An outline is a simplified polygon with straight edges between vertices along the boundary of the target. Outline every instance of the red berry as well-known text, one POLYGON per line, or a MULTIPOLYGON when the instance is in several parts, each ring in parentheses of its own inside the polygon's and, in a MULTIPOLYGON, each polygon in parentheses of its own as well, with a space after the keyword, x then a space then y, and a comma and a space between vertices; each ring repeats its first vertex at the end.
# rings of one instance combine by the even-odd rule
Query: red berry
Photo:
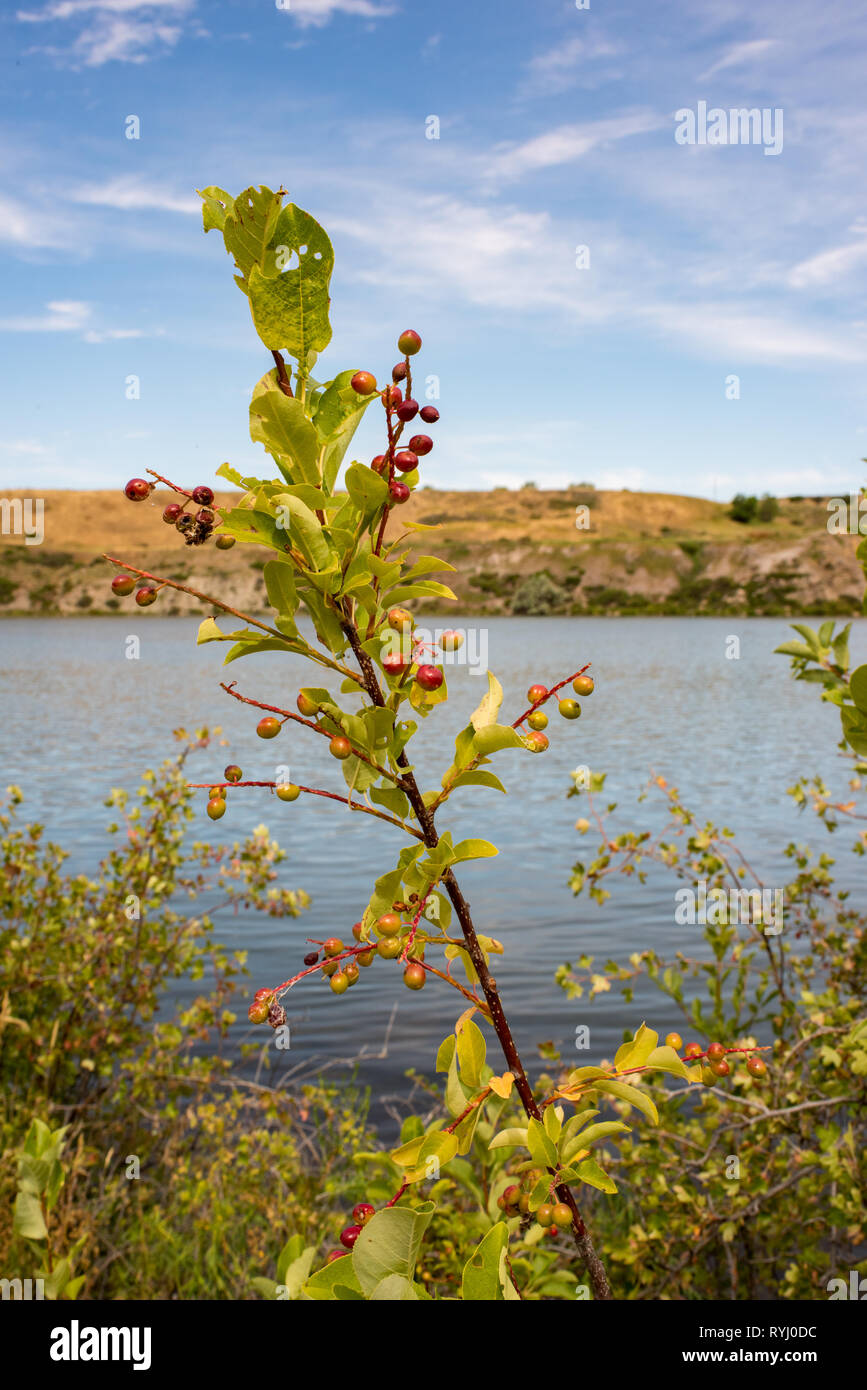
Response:
POLYGON ((382 666, 386 673, 393 676, 398 676, 412 664, 412 657, 400 651, 387 653, 382 659, 382 666))
POLYGON ((345 736, 340 735, 336 735, 330 739, 329 750, 332 755, 339 760, 346 760, 352 753, 352 748, 350 742, 345 736))
POLYGON ((362 938, 363 926, 363 922, 356 922, 352 928, 352 932, 354 939, 358 942, 360 942, 362 938))
POLYGON ((397 407, 396 412, 398 418, 403 422, 408 422, 412 420, 418 412, 419 408, 417 402, 411 398, 407 398, 397 407))
POLYGON ((349 1225, 340 1234, 340 1240, 347 1250, 351 1250, 362 1230, 362 1225, 349 1225))
POLYGON ((145 586, 138 590, 135 596, 135 602, 142 607, 149 606, 155 602, 159 592, 151 586, 145 586))
POLYGON ((747 1061, 747 1071, 755 1078, 766 1076, 767 1068, 763 1059, 758 1056, 750 1056, 747 1061))
POLYGON ((433 447, 433 441, 428 435, 414 435, 409 442, 409 450, 420 456, 424 456, 430 453, 433 447))
POLYGON ((548 694, 547 688, 540 684, 532 684, 527 693, 528 702, 532 704, 536 704, 545 699, 548 694))
POLYGON ((213 511, 208 508, 204 507, 197 512, 195 520, 202 526, 211 528, 215 520, 215 515, 213 511))
POLYGON ((251 1004, 248 1009, 248 1017, 251 1023, 256 1024, 264 1023, 267 1019, 268 1015, 268 1006, 262 999, 251 1004))
POLYGON ((711 1062, 710 1066, 715 1075, 719 1077, 724 1077, 729 1075, 731 1070, 729 1063, 723 1058, 711 1062))
POLYGON ((546 735, 539 731, 532 730, 526 736, 526 742, 530 751, 537 753, 544 751, 549 747, 549 741, 546 735))
POLYGON ((506 1206, 516 1206, 520 1199, 520 1188, 514 1184, 507 1187, 502 1194, 504 1202, 506 1206))
POLYGON ((702 1055, 702 1049, 700 1044, 694 1042, 687 1045, 684 1052, 684 1059, 691 1060, 698 1058, 702 1055))
POLYGON ((416 468, 418 464, 418 457, 414 451, 408 449, 404 450, 399 450, 394 457, 394 466, 401 472, 408 472, 416 468))
POLYGON ((349 1252, 346 1250, 334 1250, 329 1253, 326 1262, 329 1264, 339 1259, 347 1256, 349 1252))
POLYGON ((280 720, 273 716, 266 716, 259 721, 256 731, 259 737, 265 739, 270 739, 276 737, 280 732, 282 726, 280 720))
POLYGON ((319 961, 319 952, 310 952, 304 956, 303 960, 304 966, 313 966, 319 961))
POLYGON ((436 423, 439 418, 439 412, 437 408, 428 404, 420 409, 420 418, 427 423, 436 423))
POLYGON ((438 689, 443 684, 443 673, 441 669, 432 665, 426 664, 418 667, 415 678, 417 683, 424 689, 430 691, 438 689))
POLYGON ((410 493, 410 489, 405 483, 393 479, 389 485, 389 493, 393 503, 398 505, 402 505, 409 499, 410 493))
POLYGON ((369 1203, 362 1202, 355 1206, 352 1213, 353 1219, 358 1225, 363 1226, 375 1215, 375 1208, 369 1203))
POLYGON ((132 576, 121 574, 114 576, 111 582, 111 587, 114 594, 122 596, 126 596, 130 594, 135 587, 136 581, 132 576))
POLYGON ((441 633, 439 637, 439 645, 442 651, 454 651, 460 649, 465 640, 464 633, 458 630, 446 630, 441 633))
POLYGON ((352 377, 350 383, 353 390, 362 397, 366 397, 371 395, 376 391, 377 387, 376 379, 370 372, 364 371, 358 371, 352 377))
POLYGON ((224 779, 229 782, 236 783, 242 779, 242 771, 240 767, 236 765, 228 765, 224 770, 224 779))
POLYGON ((396 385, 392 385, 387 387, 380 393, 383 404, 387 407, 393 408, 400 404, 403 398, 403 394, 400 388, 396 385))
POLYGON ((547 1233, 549 1237, 556 1237, 559 1233, 559 1229, 556 1224, 552 1224, 548 1229, 547 1233))
POLYGON ((381 454, 374 457, 370 465, 374 472, 381 474, 383 472, 386 462, 386 456, 381 454))
POLYGON ((420 990, 425 986, 426 973, 423 967, 418 962, 412 962, 407 965, 403 978, 405 985, 410 989, 414 991, 420 990))
POLYGON ((214 502, 214 493, 211 487, 207 485, 198 485, 192 489, 192 500, 196 505, 208 507, 214 502))
POLYGON ((709 1061, 721 1059, 725 1056, 725 1047, 719 1042, 714 1041, 710 1043, 706 1050, 706 1055, 709 1061))
POLYGON ((422 345, 422 341, 420 335, 413 330, 405 330, 398 339, 398 349, 406 356, 415 355, 420 349, 422 345))
POLYGON ((124 491, 126 496, 129 500, 138 501, 147 499, 150 495, 151 485, 145 480, 141 478, 132 478, 125 486, 124 491))
POLYGON ((184 508, 178 503, 168 503, 164 509, 162 514, 162 518, 165 523, 175 525, 184 508))
POLYGON ((405 362, 401 361, 392 368, 392 378, 395 383, 403 380, 407 377, 407 367, 405 362))
POLYGON ((264 1000, 270 1004, 274 994, 274 990, 269 987, 261 987, 255 991, 254 1000, 258 1002, 264 1000))

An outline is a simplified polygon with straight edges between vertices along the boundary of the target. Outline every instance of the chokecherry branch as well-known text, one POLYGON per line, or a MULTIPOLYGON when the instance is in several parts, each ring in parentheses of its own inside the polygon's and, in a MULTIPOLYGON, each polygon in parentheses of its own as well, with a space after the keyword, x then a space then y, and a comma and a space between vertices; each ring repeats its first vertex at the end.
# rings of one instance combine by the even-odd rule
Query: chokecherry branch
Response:
POLYGON ((584 667, 556 684, 548 690, 546 694, 532 705, 517 719, 513 722, 512 727, 517 729, 519 725, 523 723, 526 718, 536 710, 540 708, 556 693, 588 670, 592 663, 586 663, 584 667))
MULTIPOLYGON (((347 797, 322 789, 317 789, 295 784, 300 792, 338 801, 348 806, 350 810, 364 813, 386 821, 418 839, 423 838, 420 832, 408 826, 397 818, 362 803, 356 802, 347 797)), ((281 784, 271 781, 252 781, 222 782, 216 781, 211 783, 196 784, 190 783, 186 784, 192 789, 207 789, 220 788, 233 789, 237 787, 262 787, 275 789, 281 784)))

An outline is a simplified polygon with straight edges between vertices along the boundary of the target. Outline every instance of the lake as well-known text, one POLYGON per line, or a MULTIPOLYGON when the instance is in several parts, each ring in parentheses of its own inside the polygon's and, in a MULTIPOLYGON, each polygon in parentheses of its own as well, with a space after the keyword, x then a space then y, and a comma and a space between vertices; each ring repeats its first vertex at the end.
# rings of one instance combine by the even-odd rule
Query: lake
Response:
MULTIPOLYGON (((574 898, 567 884, 574 861, 592 857, 599 837, 574 830, 583 803, 566 799, 571 770, 582 764, 608 773, 606 800, 618 801, 617 826, 659 830, 666 816, 662 795, 635 804, 652 770, 677 785, 697 816, 730 825, 768 886, 782 885, 790 874, 781 850, 793 838, 838 855, 841 882, 855 889, 859 877, 845 826, 832 841, 809 813, 800 816, 785 790, 800 776, 817 770, 843 792, 845 766, 835 760, 840 718, 808 685, 791 681, 787 659, 770 654, 790 633, 785 619, 592 618, 451 620, 441 625, 485 628, 489 665, 503 683, 507 721, 522 713, 531 682, 550 684, 591 661, 596 688, 576 722, 551 717, 549 750, 539 757, 517 750, 496 755, 495 767, 510 795, 480 788, 459 789, 440 814, 441 829, 495 841, 499 857, 462 866, 458 876, 479 930, 505 943, 494 971, 526 1065, 537 1066, 536 1043, 552 1041, 570 1055, 578 1023, 591 1025, 591 1046, 582 1063, 611 1055, 623 1032, 645 1019, 661 1033, 682 1022, 653 991, 626 1008, 614 991, 593 1002, 568 1000, 552 981, 557 965, 587 952, 601 962, 646 947, 689 950, 701 928, 675 925, 674 877, 654 870, 647 885, 615 878, 607 905, 574 898), (740 640, 739 659, 727 658, 733 635, 740 640)), ((230 747, 213 747, 190 762, 191 781, 220 780, 226 762, 239 762, 248 778, 272 779, 276 763, 291 763, 293 780, 346 792, 340 769, 314 735, 289 727, 272 745, 255 737, 258 713, 225 696, 218 681, 235 678, 241 692, 292 709, 299 684, 319 683, 302 660, 270 652, 221 668, 225 650, 218 643, 195 648, 197 622, 136 611, 123 617, 2 621, 2 783, 18 783, 26 794, 21 817, 43 821, 47 835, 70 851, 72 870, 91 869, 105 849, 110 813, 101 800, 113 785, 135 790, 139 774, 171 752, 173 728, 221 725, 230 747), (129 635, 140 637, 139 659, 125 656, 129 635)), ((256 913, 220 918, 219 939, 249 952, 250 988, 278 982, 301 968, 305 937, 349 936, 377 876, 395 865, 401 832, 316 797, 282 805, 265 790, 237 790, 222 821, 210 823, 201 792, 194 837, 230 843, 264 821, 288 853, 280 881, 309 891, 312 907, 286 923, 256 913)), ((432 979, 420 995, 406 991, 397 968, 379 961, 339 1000, 315 979, 286 997, 292 1031, 291 1051, 272 1051, 274 1069, 380 1051, 393 1006, 397 1004, 387 1056, 366 1060, 360 1074, 381 1093, 406 1093, 405 1069, 431 1069, 436 1048, 463 1006, 457 994, 432 979)), ((450 700, 427 720, 412 746, 422 787, 435 786, 452 758, 454 738, 487 687, 484 679, 459 666, 447 670, 450 700)), ((853 663, 867 659, 867 621, 853 628, 853 663)), ((500 1053, 492 1036, 488 1057, 498 1066, 500 1053)))

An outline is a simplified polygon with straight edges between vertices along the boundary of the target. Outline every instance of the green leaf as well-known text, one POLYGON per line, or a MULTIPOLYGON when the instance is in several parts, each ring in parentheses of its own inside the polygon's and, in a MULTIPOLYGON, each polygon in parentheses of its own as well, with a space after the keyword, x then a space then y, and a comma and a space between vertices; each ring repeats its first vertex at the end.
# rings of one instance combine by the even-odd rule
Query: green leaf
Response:
POLYGON ((806 659, 814 659, 815 653, 813 649, 803 643, 792 641, 787 641, 774 649, 774 654, 779 654, 806 659))
POLYGON ((496 856, 499 852, 496 846, 483 839, 471 838, 459 842, 454 849, 454 862, 461 862, 469 860, 496 856))
POLYGON ((33 1193, 24 1191, 18 1193, 14 1206, 13 1231, 17 1234, 27 1239, 42 1240, 46 1238, 48 1234, 38 1197, 33 1193))
POLYGON ((607 1121, 591 1125, 575 1136, 570 1138, 561 1151, 561 1159, 563 1163, 569 1163, 580 1150, 589 1148, 595 1143, 615 1133, 630 1132, 630 1127, 620 1121, 607 1121))
POLYGON ((478 754, 486 755, 507 748, 524 748, 525 744, 517 731, 510 726, 502 726, 495 723, 485 726, 476 732, 473 741, 473 747, 478 754))
POLYGON ((363 1297, 362 1289, 352 1264, 351 1256, 347 1256, 326 1265, 312 1275, 303 1288, 304 1296, 315 1301, 332 1300, 338 1296, 336 1292, 337 1287, 349 1288, 363 1297))
POLYGON ((273 504, 282 511, 283 531, 290 543, 302 553, 312 569, 316 571, 325 571, 332 554, 317 516, 299 498, 288 492, 282 492, 274 495, 273 504), (287 528, 286 519, 290 522, 287 528))
POLYGON ((322 351, 331 340, 329 283, 334 261, 333 249, 327 234, 314 218, 292 203, 283 208, 276 221, 264 270, 253 265, 248 278, 248 290, 255 327, 266 347, 272 350, 285 349, 297 359, 304 375, 309 353, 322 351), (297 256, 299 264, 291 265, 297 256))
POLYGON ((369 467, 356 462, 347 469, 345 480, 348 493, 365 519, 381 509, 388 497, 388 486, 384 479, 369 467))
POLYGON ((867 714, 867 664, 858 667, 852 672, 849 683, 851 696, 855 705, 862 713, 867 714))
POLYGON ((608 1193, 616 1193, 618 1189, 612 1179, 603 1171, 593 1158, 586 1158, 576 1168, 582 1182, 608 1193))
POLYGON ((595 1089, 623 1100, 638 1109, 648 1117, 654 1124, 658 1124, 658 1113, 654 1103, 647 1094, 632 1086, 618 1081, 609 1080, 596 1082, 595 1089))
POLYGON ((508 1128, 497 1133, 487 1147, 492 1150, 497 1148, 510 1147, 528 1147, 528 1130, 524 1128, 508 1128))
POLYGON ((378 398, 374 395, 367 398, 360 397, 352 388, 350 384, 354 371, 350 369, 337 375, 320 397, 314 412, 313 420, 320 442, 319 465, 324 487, 330 491, 334 488, 340 466, 359 423, 368 405, 378 398))
POLYGON ((542 1123, 532 1117, 528 1123, 528 1137, 527 1142, 532 1157, 535 1162, 545 1167, 556 1167, 558 1159, 556 1147, 546 1132, 542 1123))
MULTIPOLYGON (((249 276, 254 267, 261 267, 265 262, 267 249, 278 222, 282 204, 282 197, 265 186, 247 188, 226 206, 222 229, 226 249, 233 257, 240 276, 236 278, 240 286, 249 290, 249 276)), ((220 190, 206 190, 211 196, 204 207, 215 226, 220 214, 216 205, 220 190)), ((206 223, 205 230, 210 230, 206 223)))
POLYGON ((486 786, 496 789, 506 795, 506 790, 501 781, 492 773, 481 770, 475 770, 462 773, 453 780, 452 787, 476 785, 486 786))
POLYGON ((263 574, 270 603, 276 612, 285 617, 291 617, 297 609, 298 603, 294 571, 290 563, 280 560, 271 560, 264 565, 263 574))
POLYGON ((275 369, 261 378, 254 389, 249 409, 250 439, 263 445, 267 452, 273 456, 288 483, 306 483, 318 488, 321 482, 319 470, 319 439, 315 428, 306 415, 301 401, 293 397, 287 397, 278 386, 275 369))
POLYGON ((203 201, 203 228, 206 233, 213 229, 223 231, 227 214, 233 209, 234 199, 225 191, 216 186, 210 186, 202 190, 196 190, 203 201))
POLYGON ((368 1295, 389 1275, 396 1274, 411 1280, 425 1230, 435 1210, 435 1203, 429 1202, 415 1209, 399 1206, 379 1210, 363 1228, 357 1239, 351 1256, 354 1273, 363 1292, 368 1295))
POLYGON ((486 1044, 484 1036, 472 1019, 463 1019, 456 1028, 457 1056, 460 1069, 461 1079, 471 1090, 476 1091, 481 1085, 481 1074, 486 1058, 486 1044))
POLYGON ((407 1278, 396 1273, 389 1275, 378 1284, 369 1295, 369 1301, 418 1301, 419 1297, 414 1284, 407 1278))
POLYGON ((662 1046, 653 1050, 644 1060, 644 1065, 662 1071, 668 1072, 681 1078, 689 1080, 690 1074, 685 1064, 676 1051, 668 1046, 662 1046))
POLYGON ((507 1257, 509 1237, 506 1222, 498 1222, 483 1238, 465 1265, 462 1277, 461 1296, 464 1301, 516 1301, 519 1297, 509 1276, 507 1257))
POLYGON ((867 720, 860 710, 845 706, 841 709, 841 721, 845 739, 858 755, 867 755, 867 720))

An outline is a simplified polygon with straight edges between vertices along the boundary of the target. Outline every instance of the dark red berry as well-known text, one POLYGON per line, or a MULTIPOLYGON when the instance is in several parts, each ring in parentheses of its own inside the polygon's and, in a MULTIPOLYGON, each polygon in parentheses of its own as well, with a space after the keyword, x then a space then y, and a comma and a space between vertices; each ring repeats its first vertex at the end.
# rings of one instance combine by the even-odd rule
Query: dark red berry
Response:
POLYGON ((706 1055, 709 1061, 721 1059, 725 1056, 725 1048, 720 1042, 714 1041, 709 1044, 706 1050, 706 1055))
POLYGON ((376 378, 370 372, 364 371, 358 371, 352 377, 350 383, 353 390, 359 395, 364 397, 369 396, 375 392, 377 388, 376 378))
POLYGON ((381 393, 381 398, 385 406, 394 408, 401 403, 403 396, 401 389, 395 384, 385 388, 381 393))
POLYGON ((413 419, 418 412, 418 403, 409 397, 397 406, 396 413, 399 419, 403 422, 407 422, 413 419))
POLYGON ((330 1264, 338 1259, 346 1257, 348 1254, 348 1250, 333 1250, 328 1254, 326 1263, 330 1264))
POLYGON ((361 1226, 365 1226, 375 1213, 375 1208, 369 1203, 362 1202, 355 1206, 352 1213, 354 1221, 361 1226))
POLYGON ((126 497, 130 500, 137 501, 144 500, 150 496, 151 485, 145 480, 141 478, 133 478, 126 485, 124 489, 126 497))
POLYGON ((174 525, 176 523, 183 510, 182 506, 177 503, 170 503, 163 509, 162 518, 165 523, 174 525))
POLYGON ((400 336, 398 340, 398 346, 400 351, 406 356, 415 355, 420 349, 422 345, 422 341, 420 335, 413 330, 405 330, 400 336))
POLYGON ((207 485, 197 485, 192 491, 192 500, 198 506, 208 507, 214 502, 214 493, 211 487, 207 485))
POLYGON ((389 485, 389 492, 393 503, 400 505, 406 502, 410 495, 410 488, 404 483, 395 479, 389 485))
POLYGON ((411 438, 409 442, 409 449, 419 456, 424 456, 430 453, 433 447, 433 442, 429 436, 423 435, 416 435, 411 438))
POLYGON ((412 660, 411 656, 400 651, 387 653, 382 659, 382 666, 388 675, 398 676, 412 664, 412 660))
POLYGON ((195 527, 195 520, 193 516, 188 513, 182 511, 175 524, 177 529, 182 533, 186 532, 195 527))
POLYGON ((135 601, 140 607, 149 606, 155 602, 159 592, 151 586, 145 586, 138 590, 135 597, 135 601))
POLYGON ((428 423, 436 423, 439 418, 439 413, 438 408, 428 405, 421 408, 419 413, 421 419, 428 423))
POLYGON ((392 378, 395 383, 403 380, 407 377, 407 367, 404 361, 395 364, 392 370, 392 378))
POLYGON ((765 1063, 761 1057, 757 1056, 750 1056, 747 1061, 747 1071, 755 1078, 766 1076, 767 1068, 765 1063))
POLYGON ((438 689, 443 684, 443 673, 441 669, 433 665, 425 664, 418 667, 415 678, 418 684, 424 689, 430 691, 438 689))
POLYGON ((379 455, 374 457, 369 466, 377 473, 382 473, 386 463, 386 455, 379 455))
POLYGON ((229 782, 236 783, 240 781, 242 777, 242 769, 237 765, 229 764, 224 770, 224 779, 229 782))
POLYGON ((215 513, 206 507, 198 511, 195 518, 199 525, 204 526, 209 528, 213 526, 215 519, 215 513))
POLYGON ((319 959, 319 952, 310 952, 304 956, 303 960, 304 966, 311 966, 316 964, 319 959))
POLYGON ((136 581, 132 576, 121 574, 114 576, 111 582, 111 587, 114 594, 122 596, 126 596, 130 594, 135 587, 136 581))
POLYGON ((418 456, 412 451, 408 449, 399 451, 395 454, 394 461, 395 467, 401 472, 408 472, 416 468, 418 464, 418 456))
POLYGON ((256 1024, 264 1023, 268 1017, 268 1006, 263 999, 251 1004, 248 1010, 248 1017, 251 1023, 256 1024))
POLYGON ((348 1251, 352 1249, 363 1228, 359 1225, 349 1225, 340 1234, 339 1239, 348 1251))

